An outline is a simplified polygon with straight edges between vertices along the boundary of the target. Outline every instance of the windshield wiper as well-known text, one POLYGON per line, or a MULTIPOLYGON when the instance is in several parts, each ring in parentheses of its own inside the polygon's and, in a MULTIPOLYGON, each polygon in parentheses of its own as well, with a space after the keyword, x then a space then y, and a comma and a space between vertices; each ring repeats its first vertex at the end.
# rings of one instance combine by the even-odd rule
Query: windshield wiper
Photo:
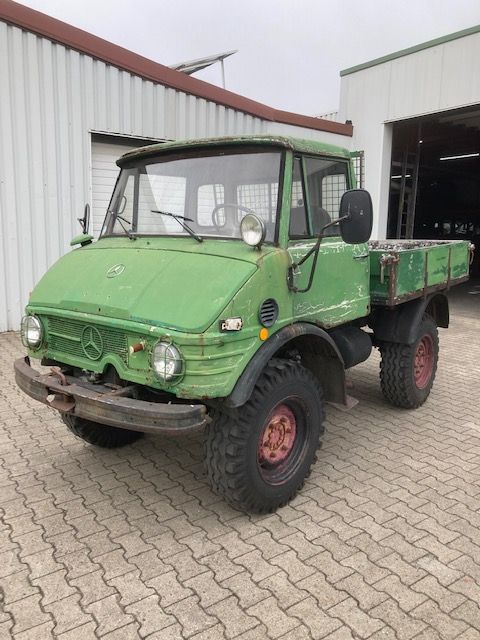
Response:
POLYGON ((127 235, 130 240, 135 240, 136 238, 132 230, 127 228, 123 223, 124 221, 127 225, 132 223, 126 219, 119 214, 114 214, 116 219, 118 219, 119 222, 126 235, 127 235))
POLYGON ((194 222, 194 220, 190 218, 175 214, 165 211, 159 210, 155 210, 151 209, 152 212, 171 217, 177 221, 180 226, 199 242, 203 242, 203 238, 195 233, 186 223, 181 221, 185 221, 194 222))

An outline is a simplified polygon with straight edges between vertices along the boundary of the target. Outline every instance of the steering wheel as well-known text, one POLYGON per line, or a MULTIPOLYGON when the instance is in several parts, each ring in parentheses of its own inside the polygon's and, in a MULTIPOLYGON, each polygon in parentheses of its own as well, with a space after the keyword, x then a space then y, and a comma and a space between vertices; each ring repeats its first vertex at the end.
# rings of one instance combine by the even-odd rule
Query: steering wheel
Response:
POLYGON ((211 216, 213 224, 218 228, 225 226, 225 221, 223 224, 219 224, 218 215, 219 210, 229 207, 235 208, 235 209, 256 215, 255 211, 247 207, 240 204, 232 203, 222 203, 217 205, 213 208, 211 216))

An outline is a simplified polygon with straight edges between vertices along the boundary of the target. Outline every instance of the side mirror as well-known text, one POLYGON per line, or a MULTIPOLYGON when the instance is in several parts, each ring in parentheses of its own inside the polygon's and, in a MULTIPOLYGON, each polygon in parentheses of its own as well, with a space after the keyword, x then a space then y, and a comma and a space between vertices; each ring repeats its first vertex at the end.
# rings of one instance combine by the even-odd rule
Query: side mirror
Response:
POLYGON ((72 239, 69 246, 75 246, 80 244, 82 247, 91 243, 93 239, 93 236, 89 235, 88 232, 90 221, 90 206, 87 202, 84 209, 84 214, 82 218, 77 219, 82 229, 82 233, 72 239))
POLYGON ((87 202, 84 209, 84 213, 83 217, 78 219, 78 223, 79 222, 82 229, 82 233, 86 235, 88 232, 90 221, 90 206, 87 202))
POLYGON ((352 189, 343 194, 340 204, 339 218, 340 231, 343 241, 349 244, 357 244, 367 242, 370 238, 372 230, 373 218, 373 209, 371 197, 368 191, 361 189, 352 189))

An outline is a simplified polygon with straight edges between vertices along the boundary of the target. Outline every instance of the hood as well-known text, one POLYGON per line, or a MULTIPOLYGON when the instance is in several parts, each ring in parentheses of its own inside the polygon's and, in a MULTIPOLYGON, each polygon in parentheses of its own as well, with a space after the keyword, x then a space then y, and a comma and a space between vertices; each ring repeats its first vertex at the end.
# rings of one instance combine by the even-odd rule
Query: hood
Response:
POLYGON ((29 303, 31 307, 48 307, 140 322, 193 333, 204 331, 215 321, 234 295, 256 270, 259 254, 241 242, 209 241, 199 244, 184 238, 139 239, 135 241, 111 238, 70 252, 49 269, 33 291, 29 303))

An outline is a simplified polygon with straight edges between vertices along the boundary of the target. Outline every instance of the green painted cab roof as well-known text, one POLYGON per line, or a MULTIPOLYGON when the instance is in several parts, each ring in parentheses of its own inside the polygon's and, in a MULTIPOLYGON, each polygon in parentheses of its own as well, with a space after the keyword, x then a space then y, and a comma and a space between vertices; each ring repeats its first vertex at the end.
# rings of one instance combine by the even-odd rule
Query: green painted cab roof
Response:
POLYGON ((329 155, 337 157, 350 158, 351 154, 346 148, 314 140, 301 139, 295 137, 263 134, 265 135, 245 135, 226 137, 204 138, 160 143, 141 147, 128 152, 117 161, 118 166, 122 166, 136 160, 165 154, 177 151, 188 151, 196 148, 202 149, 225 146, 251 146, 251 145, 280 147, 303 153, 329 155))

